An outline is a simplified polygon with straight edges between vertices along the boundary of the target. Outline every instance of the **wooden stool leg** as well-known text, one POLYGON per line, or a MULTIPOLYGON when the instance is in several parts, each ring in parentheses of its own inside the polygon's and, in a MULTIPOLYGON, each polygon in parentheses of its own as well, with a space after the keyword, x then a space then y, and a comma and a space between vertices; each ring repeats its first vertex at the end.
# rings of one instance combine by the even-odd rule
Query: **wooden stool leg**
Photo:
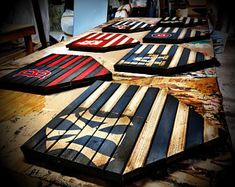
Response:
POLYGON ((33 45, 31 35, 29 36, 25 36, 24 38, 26 49, 26 53, 29 54, 33 52, 34 50, 33 49, 33 45))

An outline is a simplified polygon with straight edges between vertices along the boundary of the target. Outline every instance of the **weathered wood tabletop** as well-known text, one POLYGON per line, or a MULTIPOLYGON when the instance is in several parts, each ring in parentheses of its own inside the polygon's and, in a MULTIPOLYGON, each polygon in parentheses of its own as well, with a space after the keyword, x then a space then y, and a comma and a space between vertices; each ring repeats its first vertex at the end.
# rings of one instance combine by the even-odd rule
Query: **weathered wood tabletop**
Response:
MULTIPOLYGON (((108 182, 84 175, 82 173, 76 174, 65 172, 63 170, 57 171, 25 162, 23 153, 20 149, 21 146, 72 101, 80 95, 87 87, 83 87, 51 95, 40 95, 8 90, 0 89, 0 115, 0 149, 1 153, 0 158, 3 166, 19 173, 34 177, 42 180, 44 184, 70 186, 104 186, 113 185, 108 182)), ((0 75, 2 76, 12 71, 28 64, 51 53, 89 55, 93 57, 113 73, 114 82, 135 84, 142 85, 149 85, 164 89, 184 103, 192 105, 196 111, 215 124, 212 128, 213 132, 217 133, 219 129, 226 129, 226 125, 223 116, 222 96, 218 86, 215 68, 209 68, 201 71, 186 73, 170 77, 156 76, 141 74, 114 72, 114 64, 120 60, 131 48, 101 53, 103 52, 82 52, 69 50, 65 47, 68 43, 81 37, 83 33, 70 39, 59 43, 15 61, 0 67, 0 75)), ((213 147, 208 151, 202 151, 183 160, 170 165, 165 171, 163 175, 155 175, 151 174, 129 184, 131 186, 153 186, 157 185, 162 186, 177 186, 181 185, 196 186, 208 186, 216 183, 217 178, 230 166, 231 162, 231 156, 228 144, 221 146, 213 147)), ((179 44, 182 46, 188 47, 204 54, 214 56, 212 42, 210 39, 196 42, 179 44)), ((142 38, 150 31, 145 31, 141 32, 131 33, 126 34, 142 42, 142 38)), ((155 23, 160 19, 154 18, 127 18, 129 19, 145 21, 151 24, 155 23)), ((101 31, 102 26, 103 27, 115 21, 113 20, 88 31, 90 32, 101 31)))

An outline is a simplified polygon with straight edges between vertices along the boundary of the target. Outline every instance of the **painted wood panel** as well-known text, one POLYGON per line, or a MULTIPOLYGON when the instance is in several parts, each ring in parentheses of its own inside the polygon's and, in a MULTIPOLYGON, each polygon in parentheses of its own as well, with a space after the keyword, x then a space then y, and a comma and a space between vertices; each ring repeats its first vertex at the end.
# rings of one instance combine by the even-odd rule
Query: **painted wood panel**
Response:
POLYGON ((195 26, 208 24, 208 22, 206 18, 187 17, 164 17, 166 18, 162 18, 157 24, 157 26, 170 27, 191 27, 195 26))
POLYGON ((49 164, 55 164, 59 167, 64 167, 70 169, 75 169, 84 173, 109 180, 114 180, 118 182, 123 182, 133 176, 150 171, 148 165, 152 166, 151 168, 157 169, 156 165, 176 156, 181 155, 189 149, 203 145, 205 143, 210 142, 219 138, 219 134, 211 124, 189 106, 181 102, 176 98, 170 95, 164 90, 153 87, 124 84, 109 82, 97 81, 80 96, 76 99, 58 115, 24 144, 21 148, 26 158, 36 163, 40 161, 49 164))
POLYGON ((145 37, 144 35, 143 42, 146 43, 172 43, 176 44, 179 43, 183 43, 201 40, 208 39, 210 38, 210 36, 209 32, 204 32, 198 31, 194 29, 187 28, 171 27, 158 27, 158 28, 151 30, 145 37))
POLYGON ((102 28, 103 33, 104 32, 108 32, 125 33, 129 33, 143 31, 150 30, 155 27, 153 26, 155 25, 144 23, 146 22, 138 21, 133 21, 129 20, 127 21, 119 21, 102 28))
POLYGON ((4 88, 14 89, 43 94, 51 93, 73 88, 75 87, 79 87, 91 84, 97 79, 110 80, 112 79, 112 75, 110 71, 93 58, 89 56, 78 55, 60 54, 51 54, 23 67, 18 69, 6 75, 0 79, 1 85, 4 88))
POLYGON ((91 32, 93 33, 89 33, 82 37, 66 45, 66 47, 70 49, 71 50, 85 51, 102 52, 110 51, 119 49, 123 49, 133 47, 137 44, 139 43, 139 41, 135 39, 125 35, 116 33, 106 33, 96 32, 98 33, 91 32))
POLYGON ((205 55, 205 54, 182 47, 175 44, 168 44, 164 45, 158 44, 155 45, 151 44, 139 44, 128 53, 118 62, 114 66, 115 71, 128 72, 148 74, 170 75, 178 73, 186 72, 191 71, 202 70, 202 69, 214 66, 219 66, 219 62, 215 58, 205 55))

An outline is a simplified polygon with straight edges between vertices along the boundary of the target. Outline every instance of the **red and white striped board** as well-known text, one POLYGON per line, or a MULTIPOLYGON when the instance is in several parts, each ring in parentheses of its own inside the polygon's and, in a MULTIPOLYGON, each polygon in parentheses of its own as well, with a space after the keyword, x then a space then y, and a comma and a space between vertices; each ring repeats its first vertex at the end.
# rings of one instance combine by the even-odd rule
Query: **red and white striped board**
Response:
POLYGON ((143 42, 148 43, 183 43, 188 42, 201 40, 208 39, 210 38, 210 34, 207 32, 203 32, 193 29, 186 28, 172 27, 159 27, 151 31, 143 38, 143 42))
POLYGON ((135 47, 128 53, 117 63, 114 66, 115 71, 127 72, 147 74, 171 75, 173 74, 199 70, 212 66, 219 65, 219 62, 214 58, 210 56, 205 55, 202 53, 191 50, 192 49, 182 47, 175 44, 140 44, 135 47))
POLYGON ((206 18, 187 17, 164 17, 166 18, 162 18, 157 24, 157 26, 166 27, 191 27, 195 26, 208 24, 208 22, 206 18))
POLYGON ((78 39, 66 45, 66 47, 72 50, 88 51, 99 52, 111 51, 112 50, 129 48, 134 46, 140 42, 137 40, 128 36, 116 33, 107 33, 96 32, 92 33, 89 33, 81 38, 78 39))
POLYGON ((184 156, 188 152, 207 144, 207 145, 221 139, 217 125, 213 124, 205 119, 191 107, 181 102, 175 97, 168 95, 166 91, 153 87, 123 84, 109 82, 97 81, 92 85, 40 130, 21 147, 25 157, 36 164, 39 163, 44 163, 44 165, 62 167, 66 170, 78 172, 118 182, 124 182, 140 175, 145 174, 149 174, 150 170, 157 170, 167 166, 164 164, 171 162, 176 158, 184 156))
POLYGON ((90 56, 75 55, 61 54, 51 54, 40 59, 33 63, 21 68, 6 75, 1 78, 0 79, 1 86, 5 88, 14 89, 44 94, 48 93, 57 92, 64 90, 87 85, 91 84, 98 79, 107 80, 111 80, 112 76, 111 72, 101 65, 100 63, 90 56))
POLYGON ((134 21, 128 20, 130 21, 119 21, 109 25, 103 28, 102 29, 103 32, 110 32, 127 33, 138 32, 143 31, 150 30, 155 26, 152 24, 148 24, 144 22, 140 21, 134 21))

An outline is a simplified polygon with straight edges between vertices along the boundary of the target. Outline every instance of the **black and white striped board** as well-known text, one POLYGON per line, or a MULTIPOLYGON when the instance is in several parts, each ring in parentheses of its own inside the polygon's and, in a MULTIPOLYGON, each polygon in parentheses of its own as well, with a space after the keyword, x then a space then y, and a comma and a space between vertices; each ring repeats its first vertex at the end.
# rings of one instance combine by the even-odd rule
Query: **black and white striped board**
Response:
POLYGON ((154 26, 153 24, 148 24, 144 22, 140 21, 134 21, 128 20, 130 21, 122 21, 116 22, 107 26, 103 28, 102 29, 103 32, 110 32, 127 33, 138 32, 143 31, 150 30, 155 27, 154 26))
POLYGON ((171 75, 173 74, 199 70, 216 65, 219 65, 219 62, 214 58, 210 56, 205 55, 202 53, 191 50, 192 49, 182 47, 175 44, 140 44, 135 47, 128 53, 118 62, 114 66, 115 71, 127 72, 147 74, 171 75))
POLYGON ((188 42, 201 40, 208 39, 210 38, 210 34, 205 32, 198 31, 194 29, 185 28, 173 27, 159 27, 151 31, 143 38, 143 42, 148 43, 183 43, 188 42))
POLYGON ((135 39, 125 35, 116 33, 105 33, 97 32, 95 33, 89 33, 81 38, 74 41, 65 46, 71 50, 89 51, 98 52, 104 52, 119 49, 123 49, 132 47, 141 42, 135 39))
POLYGON ((75 87, 79 87, 91 84, 95 81, 99 79, 104 80, 111 80, 112 76, 111 72, 104 67, 97 61, 93 58, 89 56, 76 55, 60 54, 51 54, 34 62, 33 63, 21 68, 6 75, 0 79, 1 87, 6 88, 27 91, 35 93, 48 94, 46 93, 58 92, 63 90, 70 89, 75 87))
POLYGON ((206 120, 189 106, 184 104, 174 97, 170 95, 164 90, 152 87, 114 83, 110 82, 96 81, 76 99, 24 144, 21 147, 25 157, 29 160, 35 162, 54 165, 59 167, 67 168, 69 171, 74 170, 101 178, 118 182, 122 182, 152 169, 156 170, 160 164, 184 154, 189 150, 210 142, 211 143, 215 140, 219 140, 219 136, 217 126, 212 124, 206 120))
POLYGON ((166 27, 191 27, 195 26, 208 24, 208 22, 206 18, 202 18, 188 17, 164 17, 166 18, 162 18, 157 24, 157 26, 166 27))

